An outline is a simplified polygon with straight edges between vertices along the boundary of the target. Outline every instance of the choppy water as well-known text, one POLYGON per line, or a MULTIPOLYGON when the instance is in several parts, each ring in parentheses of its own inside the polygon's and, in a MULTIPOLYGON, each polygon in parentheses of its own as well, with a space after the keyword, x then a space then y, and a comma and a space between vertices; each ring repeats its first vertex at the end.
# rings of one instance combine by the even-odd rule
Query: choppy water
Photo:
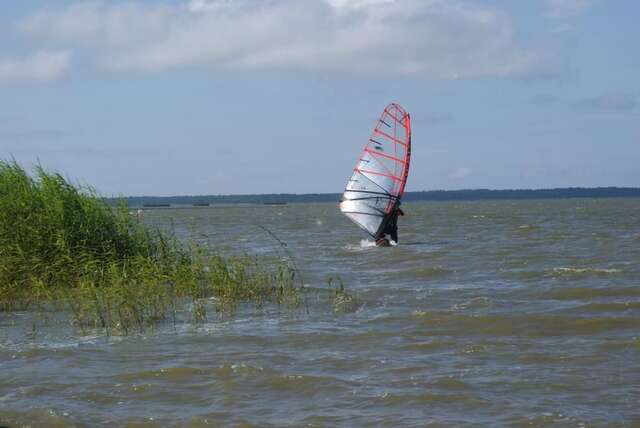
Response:
POLYGON ((265 226, 287 244, 309 286, 326 288, 326 277, 338 274, 362 303, 356 311, 335 314, 329 306, 311 299, 309 313, 244 310, 232 318, 213 318, 203 325, 165 326, 147 334, 121 338, 81 337, 64 325, 54 325, 31 335, 31 313, 0 313, 0 425, 65 426, 73 424, 91 426, 511 426, 611 426, 640 426, 640 199, 429 203, 406 204, 407 216, 400 219, 400 247, 376 248, 363 241, 364 235, 337 212, 335 204, 201 208, 145 211, 145 221, 173 228, 181 237, 193 237, 229 252, 272 253, 282 250, 259 225, 265 226))

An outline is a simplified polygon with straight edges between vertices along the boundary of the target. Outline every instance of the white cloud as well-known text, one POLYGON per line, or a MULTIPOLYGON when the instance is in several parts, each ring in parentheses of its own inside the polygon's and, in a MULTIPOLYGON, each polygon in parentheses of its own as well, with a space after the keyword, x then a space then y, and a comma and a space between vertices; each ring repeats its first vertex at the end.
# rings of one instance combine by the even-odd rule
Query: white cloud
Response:
POLYGON ((339 9, 354 9, 385 4, 393 3, 397 0, 325 0, 333 7, 339 9))
POLYGON ((551 18, 558 19, 563 19, 575 17, 585 12, 590 7, 596 3, 596 0, 546 0, 548 12, 548 14, 551 18))
POLYGON ((62 77, 67 73, 70 63, 70 52, 66 51, 58 51, 52 52, 43 51, 34 53, 31 57, 17 59, 0 59, 0 83, 5 82, 28 81, 51 81, 56 80, 62 77))
POLYGON ((454 170, 449 174, 449 178, 454 179, 462 179, 467 177, 473 173, 472 169, 465 167, 459 167, 454 170))
POLYGON ((102 66, 116 70, 155 71, 176 67, 203 65, 218 69, 303 69, 388 75, 419 75, 435 78, 451 78, 545 74, 550 71, 545 56, 516 44, 511 18, 505 12, 459 0, 272 0, 192 0, 181 3, 132 2, 128 3, 82 2, 60 10, 48 9, 36 13, 21 24, 24 31, 41 38, 91 52, 102 66))
POLYGON ((625 112, 633 110, 638 106, 637 98, 635 95, 627 93, 609 93, 601 95, 583 99, 576 105, 581 108, 593 111, 606 112, 625 112))

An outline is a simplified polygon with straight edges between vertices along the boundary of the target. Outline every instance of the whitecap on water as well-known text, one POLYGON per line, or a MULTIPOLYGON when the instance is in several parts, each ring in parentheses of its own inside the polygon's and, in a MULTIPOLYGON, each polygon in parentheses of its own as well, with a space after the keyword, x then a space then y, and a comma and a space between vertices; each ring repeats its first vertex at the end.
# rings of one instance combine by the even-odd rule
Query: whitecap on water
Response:
MULTIPOLYGON (((368 239, 363 239, 357 244, 348 244, 342 248, 348 251, 361 251, 377 247, 376 242, 372 240, 368 239)), ((390 245, 394 247, 398 245, 395 241, 390 241, 390 245)))
POLYGON ((364 239, 360 241, 359 247, 361 248, 365 248, 376 247, 376 245, 375 241, 370 240, 366 239, 364 239))
POLYGON ((361 251, 366 249, 375 247, 376 246, 374 241, 363 239, 357 244, 348 244, 343 247, 345 250, 350 251, 361 251))
POLYGON ((615 268, 587 268, 565 267, 557 267, 550 270, 552 273, 562 275, 568 276, 573 275, 586 275, 590 274, 597 275, 614 274, 618 274, 623 272, 623 270, 615 268))

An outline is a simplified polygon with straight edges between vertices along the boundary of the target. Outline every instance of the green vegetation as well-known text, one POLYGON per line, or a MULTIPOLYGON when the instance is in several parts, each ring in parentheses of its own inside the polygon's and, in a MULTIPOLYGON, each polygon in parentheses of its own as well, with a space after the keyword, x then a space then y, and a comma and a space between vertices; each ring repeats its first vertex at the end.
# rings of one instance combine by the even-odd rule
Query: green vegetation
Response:
POLYGON ((103 328, 110 332, 126 333, 143 330, 158 321, 175 318, 179 305, 188 307, 195 322, 204 319, 208 308, 224 311, 232 309, 241 302, 251 302, 258 306, 268 302, 297 305, 301 298, 301 289, 296 284, 296 271, 283 263, 269 264, 266 268, 252 257, 230 258, 214 255, 196 245, 186 248, 173 237, 159 231, 146 228, 121 204, 115 209, 109 205, 90 188, 80 188, 71 184, 62 176, 37 167, 32 177, 17 162, 0 162, 0 310, 12 310, 35 306, 70 310, 77 327, 103 328))
MULTIPOLYGON (((333 307, 335 312, 352 312, 356 310, 360 304, 355 297, 346 291, 345 288, 344 283, 340 276, 337 276, 336 279, 337 284, 333 289, 333 307)), ((329 287, 332 287, 333 282, 333 278, 329 276, 328 283, 329 287)))

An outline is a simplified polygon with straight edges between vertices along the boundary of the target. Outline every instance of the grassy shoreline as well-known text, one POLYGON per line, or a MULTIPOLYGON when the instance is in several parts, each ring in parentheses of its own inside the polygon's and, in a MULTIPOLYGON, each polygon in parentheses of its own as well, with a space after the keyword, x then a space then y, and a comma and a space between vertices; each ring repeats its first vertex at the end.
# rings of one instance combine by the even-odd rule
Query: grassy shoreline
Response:
POLYGON ((214 301, 216 311, 228 311, 244 301, 260 307, 268 302, 296 306, 301 303, 302 293, 295 269, 285 262, 265 263, 251 256, 231 258, 213 254, 194 244, 186 247, 166 233, 146 227, 134 216, 129 215, 126 204, 122 203, 114 209, 91 188, 75 186, 59 174, 36 167, 33 176, 15 162, 0 161, 0 312, 53 304, 69 311, 74 324, 83 330, 87 327, 125 334, 134 331, 141 331, 154 324, 175 317, 177 307, 187 302, 191 305, 194 321, 203 320, 207 317, 205 300, 214 301))

